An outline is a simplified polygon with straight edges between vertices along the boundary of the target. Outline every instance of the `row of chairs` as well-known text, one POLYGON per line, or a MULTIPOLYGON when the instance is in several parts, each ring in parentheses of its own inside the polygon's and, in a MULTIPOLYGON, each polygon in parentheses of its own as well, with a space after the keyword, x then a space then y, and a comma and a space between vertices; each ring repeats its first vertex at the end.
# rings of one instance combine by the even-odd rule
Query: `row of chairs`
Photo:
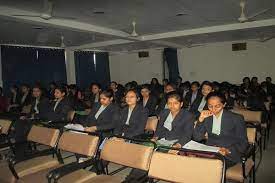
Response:
MULTIPOLYGON (((155 180, 163 180, 173 182, 206 182, 212 183, 224 181, 225 169, 224 158, 217 154, 205 157, 202 156, 203 152, 199 152, 200 157, 196 156, 177 155, 156 151, 156 145, 152 142, 153 146, 146 146, 139 143, 147 141, 129 139, 120 137, 113 137, 106 140, 102 149, 98 148, 102 140, 97 134, 89 133, 82 133, 69 131, 61 132, 57 129, 53 129, 39 126, 33 126, 28 136, 28 141, 48 146, 49 148, 35 152, 21 160, 11 159, 8 162, 8 167, 6 162, 0 163, 0 182, 19 182, 23 183, 30 182, 86 182, 122 182, 123 178, 110 173, 108 174, 100 168, 104 162, 110 162, 136 169, 146 172, 146 176, 144 180, 149 180, 151 182, 155 180), (86 161, 80 163, 76 161, 69 163, 65 163, 61 151, 65 151, 89 157, 86 161), (99 175, 84 169, 92 165, 98 170, 99 175)), ((181 149, 180 152, 192 152, 181 149)))
MULTIPOLYGON (((228 169, 226 173, 226 178, 232 180, 240 182, 243 182, 247 177, 254 178, 252 179, 254 183, 255 181, 255 155, 257 151, 258 148, 260 152, 261 157, 262 156, 261 145, 261 138, 265 125, 261 125, 264 123, 268 123, 262 119, 262 113, 257 111, 238 110, 235 109, 234 112, 238 113, 243 115, 248 124, 254 124, 248 128, 248 138, 251 145, 247 154, 243 157, 242 162, 242 163, 236 165, 228 169), (260 131, 259 129, 260 126, 260 131)), ((155 132, 157 125, 158 120, 154 117, 148 119, 147 124, 145 130, 146 132, 150 132, 149 135, 150 136, 155 132)), ((1 135, 6 136, 8 136, 10 130, 11 122, 8 120, 3 120, 0 122, 1 130, 1 135)), ((8 139, 10 138, 7 138, 7 144, 11 144, 10 143, 8 139)), ((60 154, 56 157, 60 157, 60 154)), ((59 158, 60 161, 63 158, 59 158)), ((265 126, 269 126, 271 125, 267 125, 265 126)))

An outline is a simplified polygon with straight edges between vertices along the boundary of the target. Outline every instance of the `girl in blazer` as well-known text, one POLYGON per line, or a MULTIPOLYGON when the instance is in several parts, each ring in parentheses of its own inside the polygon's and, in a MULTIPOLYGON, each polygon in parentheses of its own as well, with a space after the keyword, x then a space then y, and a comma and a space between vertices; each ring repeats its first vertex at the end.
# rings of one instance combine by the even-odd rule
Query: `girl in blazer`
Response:
POLYGON ((72 110, 71 104, 70 103, 65 96, 66 96, 66 88, 62 86, 58 86, 57 88, 56 86, 54 93, 55 99, 50 105, 48 112, 44 114, 40 114, 40 117, 47 120, 56 122, 65 121, 67 120, 67 116, 69 111, 72 110))
POLYGON ((85 131, 92 132, 103 130, 112 129, 114 129, 118 122, 120 117, 119 110, 118 106, 116 104, 112 103, 113 101, 113 91, 111 90, 107 90, 100 93, 100 103, 96 104, 92 109, 90 113, 82 124, 85 128, 86 126, 85 131))
POLYGON ((205 81, 202 85, 201 95, 195 99, 191 106, 190 105, 190 110, 188 110, 194 114, 196 118, 198 118, 201 112, 202 111, 207 109, 207 103, 206 98, 209 93, 213 91, 213 84, 211 82, 207 81, 205 81))
POLYGON ((185 145, 185 144, 191 140, 192 136, 195 119, 192 113, 184 109, 182 109, 183 103, 183 101, 181 95, 176 92, 170 92, 168 96, 167 97, 167 101, 168 109, 163 110, 161 114, 159 116, 159 121, 155 135, 154 139, 158 140, 162 139, 162 141, 166 141, 167 143, 171 143, 171 145, 178 143, 181 146, 185 145))
POLYGON ((156 115, 157 98, 153 95, 151 95, 151 93, 150 86, 148 85, 144 85, 141 87, 141 91, 142 99, 139 103, 142 105, 143 105, 143 107, 147 108, 149 112, 149 116, 153 116, 156 115))
POLYGON ((248 145, 247 134, 246 129, 246 125, 242 116, 231 112, 224 109, 226 100, 223 94, 215 92, 209 94, 207 98, 208 106, 209 110, 202 111, 197 121, 193 136, 194 140, 199 141, 205 139, 205 135, 207 132, 208 136, 206 143, 208 145, 220 147, 220 153, 225 157, 226 161, 226 168, 230 167, 241 161, 241 155, 245 152, 248 145))
POLYGON ((135 136, 143 133, 148 117, 148 110, 141 105, 138 104, 139 98, 138 92, 133 89, 131 89, 127 91, 125 99, 126 99, 126 104, 127 104, 122 110, 120 116, 120 120, 118 125, 115 131, 116 134, 120 134, 125 136, 128 137, 133 137, 135 136))

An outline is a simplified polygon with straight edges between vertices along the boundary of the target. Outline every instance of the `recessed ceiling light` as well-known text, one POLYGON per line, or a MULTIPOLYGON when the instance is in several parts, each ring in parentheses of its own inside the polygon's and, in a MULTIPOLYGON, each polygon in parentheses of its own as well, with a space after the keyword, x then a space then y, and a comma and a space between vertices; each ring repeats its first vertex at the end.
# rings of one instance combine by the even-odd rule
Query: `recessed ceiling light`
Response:
POLYGON ((32 27, 33 29, 40 30, 44 28, 41 27, 32 27))
POLYGON ((94 9, 93 14, 104 14, 105 12, 101 10, 95 10, 94 9))
POLYGON ((183 13, 179 13, 175 15, 178 16, 182 16, 187 15, 189 14, 183 13))

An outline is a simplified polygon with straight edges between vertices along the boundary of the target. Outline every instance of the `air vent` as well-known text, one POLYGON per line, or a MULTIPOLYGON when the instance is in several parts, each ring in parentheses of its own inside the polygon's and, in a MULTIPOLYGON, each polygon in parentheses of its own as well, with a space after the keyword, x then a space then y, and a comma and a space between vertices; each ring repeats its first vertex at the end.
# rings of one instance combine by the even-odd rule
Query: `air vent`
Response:
POLYGON ((138 52, 139 59, 140 58, 149 57, 149 52, 147 51, 140 51, 142 52, 138 52))
POLYGON ((247 50, 247 43, 236 43, 232 44, 232 51, 240 51, 247 50))

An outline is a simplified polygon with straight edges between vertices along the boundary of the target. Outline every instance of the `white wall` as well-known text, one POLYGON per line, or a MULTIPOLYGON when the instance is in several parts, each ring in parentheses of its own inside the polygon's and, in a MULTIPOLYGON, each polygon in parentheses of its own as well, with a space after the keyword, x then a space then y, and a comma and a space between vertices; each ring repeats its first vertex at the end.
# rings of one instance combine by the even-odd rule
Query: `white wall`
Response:
MULTIPOLYGON (((183 80, 195 81, 196 80, 201 82, 205 80, 220 81, 228 81, 234 83, 240 83, 244 76, 257 76, 261 82, 267 76, 271 76, 275 81, 275 39, 263 43, 255 41, 247 41, 247 51, 232 51, 232 42, 225 42, 208 44, 201 47, 185 48, 178 50, 179 69, 183 80)), ((149 50, 150 58, 139 59, 137 53, 117 55, 110 56, 110 61, 111 79, 123 83, 133 80, 136 80, 141 83, 148 82, 153 77, 157 77, 160 81, 162 78, 162 52, 159 50, 149 50)))
POLYGON ((110 58, 110 68, 111 80, 116 81, 119 83, 124 84, 130 81, 136 80, 139 83, 145 83, 150 82, 151 78, 155 77, 159 79, 160 82, 162 79, 162 51, 160 50, 148 50, 149 52, 149 57, 144 58, 140 58, 138 57, 138 53, 129 53, 113 55, 110 55, 109 60, 110 58))
POLYGON ((260 81, 264 80, 266 76, 271 76, 275 81, 275 40, 271 40, 264 43, 255 41, 251 41, 247 42, 247 51, 232 51, 232 42, 217 43, 209 44, 205 46, 200 47, 186 48, 178 51, 178 56, 180 72, 184 80, 188 80, 193 81, 195 80, 202 81, 206 79, 208 80, 225 81, 229 81, 233 83, 240 83, 243 77, 246 76, 252 77, 253 76, 257 76, 260 81))

